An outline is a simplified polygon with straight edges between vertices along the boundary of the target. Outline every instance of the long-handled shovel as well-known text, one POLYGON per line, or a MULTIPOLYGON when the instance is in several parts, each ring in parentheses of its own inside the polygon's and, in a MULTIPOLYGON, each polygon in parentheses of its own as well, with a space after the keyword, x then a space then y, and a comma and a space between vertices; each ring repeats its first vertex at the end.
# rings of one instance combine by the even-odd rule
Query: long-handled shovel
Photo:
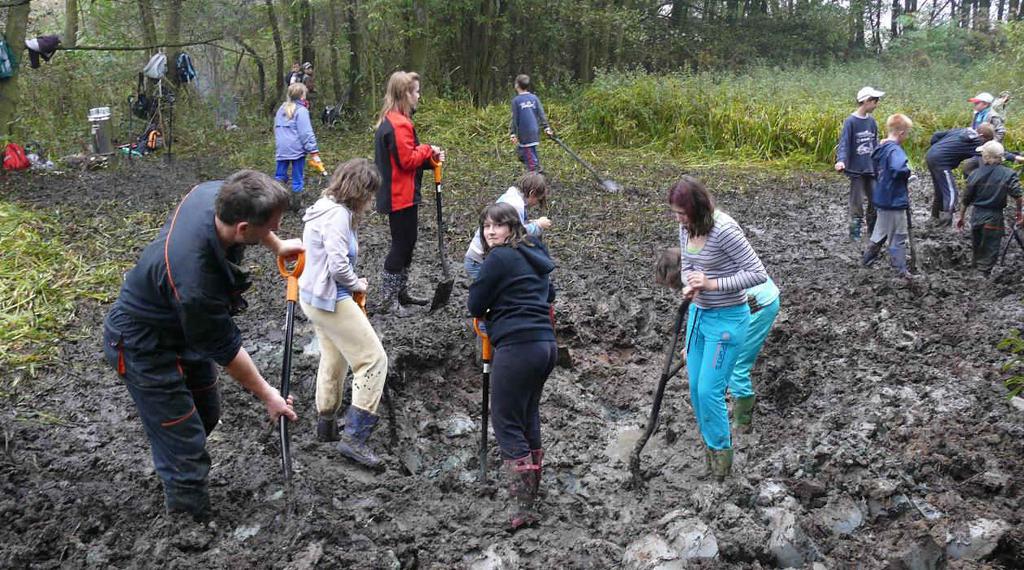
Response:
MULTIPOLYGON (((282 374, 281 397, 287 401, 290 389, 292 345, 293 339, 295 306, 298 301, 298 279, 304 268, 305 258, 303 253, 299 253, 291 270, 287 269, 287 261, 285 257, 278 256, 277 263, 280 273, 287 280, 286 297, 286 320, 285 343, 282 361, 282 374)), ((288 434, 288 419, 282 415, 279 419, 279 431, 283 473, 286 487, 290 486, 290 482, 292 470, 291 465, 290 445, 288 434)))
POLYGON ((1005 265, 1005 259, 1009 248, 1012 242, 1015 240, 1024 252, 1024 242, 1020 235, 1020 225, 1014 220, 1009 237, 1003 247, 1000 258, 1000 265, 1005 265))
POLYGON ((453 289, 454 281, 450 274, 447 261, 444 234, 444 225, 442 209, 442 163, 431 158, 431 164, 433 168, 433 175, 435 184, 438 245, 438 254, 443 276, 443 280, 437 285, 428 313, 432 313, 449 301, 453 289))
POLYGON ((569 154, 574 159, 595 177, 595 178, 604 189, 610 192, 617 192, 621 191, 621 186, 612 180, 603 178, 599 172, 591 165, 579 156, 558 137, 554 135, 548 135, 553 140, 569 154))
POLYGON ((644 433, 636 443, 630 459, 630 468, 633 486, 639 488, 642 483, 642 478, 640 474, 640 455, 644 447, 656 428, 667 381, 672 377, 682 368, 682 364, 673 367, 673 363, 691 300, 686 299, 679 306, 673 327, 673 334, 666 357, 663 371, 658 384, 648 422, 644 433))
POLYGON ((479 319, 474 318, 473 327, 476 334, 482 339, 482 370, 481 431, 481 439, 479 452, 480 472, 480 482, 486 482, 488 426, 489 412, 489 389, 490 367, 492 355, 492 348, 487 333, 481 329, 479 319))

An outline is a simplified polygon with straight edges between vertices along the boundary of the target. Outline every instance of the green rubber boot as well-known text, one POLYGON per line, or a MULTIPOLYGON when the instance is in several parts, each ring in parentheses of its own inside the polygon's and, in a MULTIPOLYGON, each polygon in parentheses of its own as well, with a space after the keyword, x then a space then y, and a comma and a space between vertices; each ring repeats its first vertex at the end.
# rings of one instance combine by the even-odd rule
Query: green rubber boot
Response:
POLYGON ((712 452, 705 444, 704 451, 704 469, 698 473, 697 478, 699 480, 706 480, 711 478, 714 476, 714 472, 712 460, 712 452))
POLYGON ((710 450, 713 474, 716 482, 723 482, 726 478, 730 476, 733 460, 733 448, 721 450, 710 450))
POLYGON ((733 405, 733 430, 738 433, 747 433, 751 431, 752 427, 752 419, 756 396, 750 396, 735 399, 733 405))

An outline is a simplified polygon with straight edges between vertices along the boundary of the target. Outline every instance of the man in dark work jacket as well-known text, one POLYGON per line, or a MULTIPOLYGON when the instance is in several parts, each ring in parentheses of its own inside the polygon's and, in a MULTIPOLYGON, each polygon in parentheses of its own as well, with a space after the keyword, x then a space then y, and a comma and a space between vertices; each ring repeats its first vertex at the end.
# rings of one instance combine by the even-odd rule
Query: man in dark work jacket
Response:
POLYGON ((245 246, 261 243, 279 255, 290 256, 303 251, 300 240, 280 240, 274 233, 288 204, 289 192, 265 174, 245 169, 222 181, 206 182, 193 188, 170 216, 157 238, 145 248, 136 266, 127 274, 119 295, 104 322, 104 352, 109 364, 115 368, 132 396, 150 443, 155 470, 163 482, 167 512, 185 512, 202 521, 210 516, 207 478, 211 462, 205 446, 207 436, 219 422, 220 402, 215 363, 223 366, 232 378, 262 400, 272 421, 282 416, 297 420, 290 397, 287 401, 266 382, 244 348, 232 316, 246 306, 241 294, 251 285, 240 265, 245 246))

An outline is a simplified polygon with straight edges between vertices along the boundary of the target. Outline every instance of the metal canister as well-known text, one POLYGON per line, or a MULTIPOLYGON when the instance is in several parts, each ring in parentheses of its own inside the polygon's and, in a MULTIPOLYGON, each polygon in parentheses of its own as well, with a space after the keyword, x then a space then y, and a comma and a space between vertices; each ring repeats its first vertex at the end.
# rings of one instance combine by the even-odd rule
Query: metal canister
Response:
POLYGON ((94 154, 103 155, 113 154, 111 112, 109 107, 100 107, 90 109, 88 113, 88 120, 90 124, 91 132, 91 141, 92 151, 94 154))

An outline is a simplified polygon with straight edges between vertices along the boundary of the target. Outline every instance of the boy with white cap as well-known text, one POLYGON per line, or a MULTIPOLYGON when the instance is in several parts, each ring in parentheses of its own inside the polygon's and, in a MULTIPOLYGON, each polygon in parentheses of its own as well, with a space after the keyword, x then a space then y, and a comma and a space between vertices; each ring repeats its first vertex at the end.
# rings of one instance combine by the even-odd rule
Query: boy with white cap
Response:
POLYGON ((870 200, 874 182, 874 174, 871 156, 878 142, 878 126, 871 114, 876 108, 884 93, 869 86, 858 91, 856 99, 859 107, 844 121, 837 148, 836 171, 845 173, 850 180, 849 207, 850 216, 849 237, 851 241, 859 241, 866 210, 869 236, 873 230, 876 215, 870 200))
POLYGON ((987 123, 991 124, 995 132, 995 141, 1002 143, 1006 132, 1005 121, 1004 117, 1000 114, 999 109, 1003 105, 1009 100, 1009 92, 1002 92, 998 100, 990 93, 986 92, 982 92, 967 100, 973 104, 974 110, 971 127, 976 130, 983 123, 987 123))

